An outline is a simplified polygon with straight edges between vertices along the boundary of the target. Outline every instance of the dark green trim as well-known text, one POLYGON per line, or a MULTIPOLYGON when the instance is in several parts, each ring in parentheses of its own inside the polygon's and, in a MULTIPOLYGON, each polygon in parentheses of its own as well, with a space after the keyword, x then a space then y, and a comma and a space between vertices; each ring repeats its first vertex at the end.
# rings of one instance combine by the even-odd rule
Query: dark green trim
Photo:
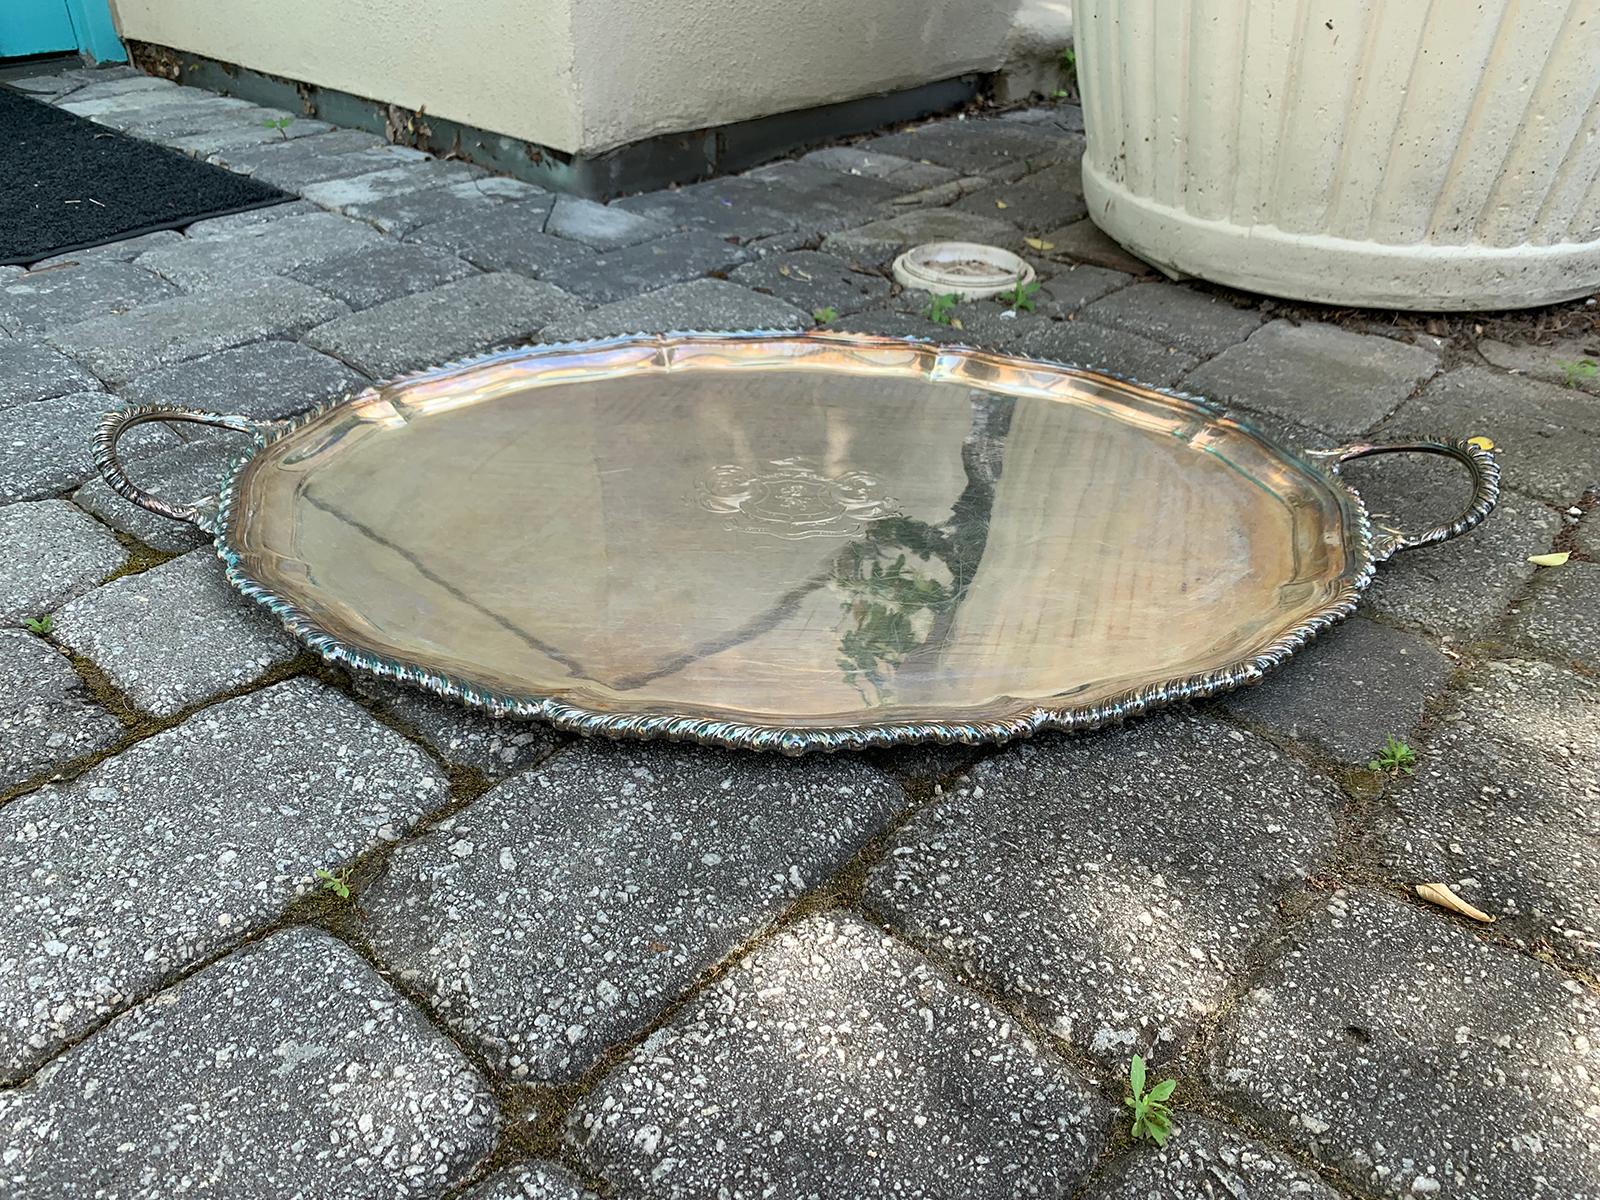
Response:
POLYGON ((272 107, 283 108, 345 127, 364 129, 437 154, 449 154, 552 190, 601 200, 742 170, 814 145, 960 107, 982 92, 988 77, 974 74, 894 92, 679 134, 656 136, 593 156, 574 155, 434 116, 152 44, 129 42, 135 64, 149 73, 272 107))

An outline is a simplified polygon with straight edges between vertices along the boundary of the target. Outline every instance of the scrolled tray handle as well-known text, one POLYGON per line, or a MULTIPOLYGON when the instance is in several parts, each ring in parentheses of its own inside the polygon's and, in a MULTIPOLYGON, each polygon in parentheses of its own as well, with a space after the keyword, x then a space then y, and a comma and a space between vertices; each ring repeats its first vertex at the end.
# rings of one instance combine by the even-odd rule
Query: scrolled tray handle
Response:
POLYGON ((1469 507, 1450 523, 1434 526, 1414 534, 1394 529, 1379 530, 1374 539, 1373 554, 1376 561, 1384 561, 1397 552, 1446 541, 1472 530, 1490 514, 1498 501, 1500 472, 1498 461, 1490 449, 1475 439, 1452 442, 1425 440, 1383 444, 1355 443, 1317 454, 1327 460, 1329 469, 1337 475, 1342 464, 1358 459, 1384 454, 1410 452, 1432 454, 1450 458, 1463 464, 1471 476, 1473 492, 1469 507))
POLYGON ((155 422, 186 422, 212 426, 259 437, 279 423, 168 405, 140 405, 109 412, 102 418, 94 442, 94 458, 97 469, 111 487, 125 499, 149 511, 170 519, 189 522, 208 533, 216 533, 215 517, 209 503, 179 504, 164 500, 143 490, 129 479, 117 454, 117 443, 126 432, 138 425, 155 422))

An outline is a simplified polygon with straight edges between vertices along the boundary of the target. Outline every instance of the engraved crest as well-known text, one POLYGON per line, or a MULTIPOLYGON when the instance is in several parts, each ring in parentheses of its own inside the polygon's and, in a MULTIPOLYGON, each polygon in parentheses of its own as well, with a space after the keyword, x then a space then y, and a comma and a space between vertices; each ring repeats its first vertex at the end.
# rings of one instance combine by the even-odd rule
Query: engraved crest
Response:
POLYGON ((754 468, 731 464, 715 467, 697 485, 697 500, 704 510, 729 516, 727 529, 764 534, 790 540, 819 537, 853 537, 862 534, 869 522, 900 515, 893 498, 883 494, 880 481, 865 472, 853 471, 834 476, 824 475, 812 461, 798 457, 769 461, 754 468))

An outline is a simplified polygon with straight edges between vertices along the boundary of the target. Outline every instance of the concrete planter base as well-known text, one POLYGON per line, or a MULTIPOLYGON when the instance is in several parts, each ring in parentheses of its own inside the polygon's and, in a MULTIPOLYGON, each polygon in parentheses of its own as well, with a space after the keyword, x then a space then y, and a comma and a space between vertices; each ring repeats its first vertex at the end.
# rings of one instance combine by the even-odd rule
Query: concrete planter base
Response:
POLYGON ((1139 196, 1111 180, 1086 159, 1083 168, 1084 195, 1098 227, 1151 264, 1176 277, 1196 277, 1258 293, 1332 304, 1425 311, 1463 311, 1534 306, 1588 295, 1600 286, 1600 242, 1543 246, 1440 245, 1435 243, 1387 244, 1328 235, 1295 233, 1265 225, 1243 226, 1227 220, 1211 220, 1139 196))

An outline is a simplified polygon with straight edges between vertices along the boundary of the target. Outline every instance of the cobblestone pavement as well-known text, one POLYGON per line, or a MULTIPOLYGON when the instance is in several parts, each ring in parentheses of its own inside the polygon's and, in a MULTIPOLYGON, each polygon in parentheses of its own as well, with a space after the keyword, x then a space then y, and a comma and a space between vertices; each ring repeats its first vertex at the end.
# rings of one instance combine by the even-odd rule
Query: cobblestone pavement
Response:
MULTIPOLYGON (((1600 399, 1559 364, 1600 350, 1442 324, 1320 312, 1162 280, 1094 232, 1078 191, 1079 120, 1070 106, 934 122, 693 186, 596 205, 303 119, 278 132, 261 109, 113 69, 44 75, 20 85, 67 108, 275 183, 303 198, 0 274, 0 1191, 13 1197, 999 1196, 1305 1198, 1600 1196, 1600 521, 1600 399), (1099 734, 1002 748, 783 761, 674 747, 585 744, 323 669, 229 589, 197 537, 127 506, 93 476, 87 438, 103 410, 155 399, 273 417, 384 375, 512 342, 675 327, 809 327, 821 318, 842 328, 970 339, 1121 370, 1216 397, 1301 445, 1325 446, 1364 432, 1486 434, 1503 447, 1508 493, 1500 514, 1473 536, 1387 564, 1360 614, 1257 689, 1099 734), (947 235, 994 241, 1028 253, 1043 280, 1030 312, 989 302, 961 307, 962 330, 931 323, 883 270, 904 244, 947 235), (1177 1132, 1164 1150, 1129 1140, 1121 1080, 1135 1051, 1176 1080, 1177 1132), (1499 921, 1479 926, 1415 898, 1420 882, 1444 882, 1499 921), (1415 775, 1387 779, 1364 765, 1391 732, 1418 749, 1415 775), (1526 561, 1555 547, 1575 556, 1556 570, 1526 561)), ((128 440, 143 479, 185 497, 222 469, 226 438, 159 431, 128 440)), ((1408 523, 1442 519, 1461 489, 1446 472, 1394 460, 1359 472, 1377 511, 1408 523)))

